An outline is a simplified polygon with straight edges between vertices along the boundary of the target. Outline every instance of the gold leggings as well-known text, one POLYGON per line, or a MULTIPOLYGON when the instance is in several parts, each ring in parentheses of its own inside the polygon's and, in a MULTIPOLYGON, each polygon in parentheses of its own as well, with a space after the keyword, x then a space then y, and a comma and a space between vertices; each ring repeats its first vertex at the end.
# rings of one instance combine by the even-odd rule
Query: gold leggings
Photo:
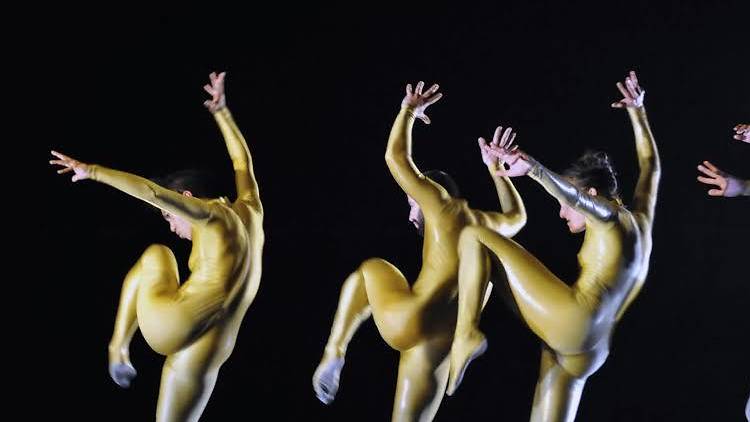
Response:
POLYGON ((362 322, 371 315, 383 339, 392 347, 401 353, 399 364, 398 376, 392 421, 431 420, 437 411, 444 392, 448 377, 448 354, 450 350, 456 310, 455 304, 446 306, 445 314, 429 308, 421 296, 414 294, 402 273, 393 265, 382 259, 369 259, 347 278, 342 287, 338 307, 326 350, 343 356, 346 351, 347 345, 362 322), (434 315, 446 315, 439 318, 434 315))
POLYGON ((225 296, 209 290, 197 292, 186 292, 187 282, 180 288, 177 263, 171 250, 164 245, 151 245, 127 274, 123 285, 110 348, 110 352, 127 354, 129 344, 136 330, 140 328, 148 344, 156 351, 167 356, 163 369, 157 411, 157 422, 198 420, 212 392, 220 366, 228 355, 217 356, 215 351, 221 337, 217 328, 211 327, 225 296))
POLYGON ((459 283, 459 310, 456 337, 452 354, 452 368, 465 368, 463 359, 472 359, 471 355, 485 342, 484 337, 478 330, 482 294, 489 270, 488 254, 493 254, 500 262, 504 268, 509 286, 521 316, 535 334, 545 343, 531 417, 531 421, 568 421, 574 418, 586 379, 602 365, 608 354, 607 339, 589 349, 585 344, 591 327, 592 311, 577 300, 575 287, 570 287, 554 275, 537 259, 514 241, 482 227, 472 226, 462 230, 459 247, 460 256, 459 283))

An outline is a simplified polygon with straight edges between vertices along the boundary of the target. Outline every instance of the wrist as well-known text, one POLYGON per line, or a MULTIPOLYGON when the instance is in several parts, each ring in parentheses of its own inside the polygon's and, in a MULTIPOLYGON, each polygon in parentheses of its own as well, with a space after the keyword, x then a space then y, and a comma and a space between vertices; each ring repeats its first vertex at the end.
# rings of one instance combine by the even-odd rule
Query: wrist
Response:
POLYGON ((641 105, 639 106, 627 107, 627 110, 628 114, 632 117, 645 117, 646 115, 645 105, 641 105))
POLYGON ((95 164, 85 164, 85 170, 88 175, 88 178, 92 180, 97 180, 97 171, 99 166, 95 164))
POLYGON ((502 168, 503 170, 502 164, 498 163, 500 162, 494 162, 496 163, 491 163, 489 164, 485 163, 486 166, 489 173, 490 172, 494 177, 496 172, 501 170, 502 168))
POLYGON ((211 107, 209 110, 212 114, 216 114, 222 112, 227 112, 228 114, 228 108, 227 110, 226 104, 220 104, 215 107, 211 107))
POLYGON ((402 103, 401 107, 401 111, 405 112, 413 116, 416 114, 416 106, 406 103, 402 103))
POLYGON ((528 176, 535 180, 539 180, 542 176, 545 169, 537 160, 530 156, 525 156, 526 161, 529 163, 530 167, 528 171, 527 176, 528 176))

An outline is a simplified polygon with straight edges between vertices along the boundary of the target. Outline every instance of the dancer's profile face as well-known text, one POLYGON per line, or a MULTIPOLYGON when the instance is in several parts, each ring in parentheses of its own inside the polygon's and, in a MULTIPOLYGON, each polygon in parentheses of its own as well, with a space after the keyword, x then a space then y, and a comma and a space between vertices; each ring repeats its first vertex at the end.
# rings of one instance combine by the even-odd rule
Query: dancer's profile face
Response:
POLYGON ((407 196, 408 203, 410 207, 409 220, 420 233, 421 235, 424 230, 424 217, 422 213, 421 209, 418 203, 411 197, 407 196))
MULTIPOLYGON (((586 228, 585 216, 574 208, 560 201, 560 218, 565 219, 567 223, 570 233, 578 233, 583 232, 586 228)), ((588 188, 587 191, 590 195, 595 196, 598 194, 595 188, 588 188)))
POLYGON ((571 233, 579 233, 585 230, 585 217, 580 213, 573 208, 564 203, 560 202, 560 218, 567 220, 567 225, 571 233))
POLYGON ((192 228, 190 223, 186 220, 176 215, 166 212, 162 211, 162 214, 165 220, 169 223, 170 231, 174 233, 179 237, 183 239, 191 240, 192 236, 192 228))
MULTIPOLYGON (((162 215, 164 219, 168 222, 170 227, 170 231, 174 233, 179 237, 183 239, 192 240, 192 226, 190 222, 176 215, 162 210, 162 215)), ((193 196, 189 191, 184 191, 182 195, 189 196, 193 196)))

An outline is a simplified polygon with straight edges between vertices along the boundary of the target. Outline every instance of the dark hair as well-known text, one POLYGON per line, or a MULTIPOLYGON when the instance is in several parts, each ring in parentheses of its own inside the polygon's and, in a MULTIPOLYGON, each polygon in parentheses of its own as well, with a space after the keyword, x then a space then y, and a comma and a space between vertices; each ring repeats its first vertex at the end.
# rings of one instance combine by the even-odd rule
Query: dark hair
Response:
POLYGON ((619 200, 620 196, 618 184, 616 177, 617 175, 610 158, 605 152, 595 151, 587 151, 582 155, 562 174, 566 177, 573 179, 574 183, 582 188, 595 188, 598 194, 614 200, 619 200))
POLYGON ((151 180, 161 186, 181 193, 187 190, 191 192, 195 197, 204 198, 209 198, 216 197, 214 190, 215 185, 212 174, 202 170, 192 169, 186 169, 170 173, 164 176, 151 178, 151 180))
POLYGON ((423 173, 427 178, 440 185, 448 192, 450 196, 455 198, 460 196, 460 192, 458 186, 450 175, 442 171, 438 170, 430 170, 423 173))

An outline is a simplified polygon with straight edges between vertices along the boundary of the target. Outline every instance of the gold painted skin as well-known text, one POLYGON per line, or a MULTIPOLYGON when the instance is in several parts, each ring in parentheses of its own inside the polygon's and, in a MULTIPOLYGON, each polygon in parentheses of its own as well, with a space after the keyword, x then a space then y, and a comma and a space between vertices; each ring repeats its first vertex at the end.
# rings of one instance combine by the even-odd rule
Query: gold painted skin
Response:
POLYGON ((651 233, 660 172, 658 153, 647 119, 645 109, 641 107, 627 107, 634 131, 641 173, 635 190, 633 211, 628 210, 617 201, 589 194, 562 177, 550 171, 529 157, 532 167, 528 174, 560 202, 574 208, 585 216, 585 237, 578 258, 581 269, 578 280, 571 286, 556 277, 543 264, 516 242, 480 227, 469 227, 462 232, 460 242, 461 265, 459 272, 459 318, 451 354, 451 379, 448 393, 452 394, 459 383, 469 362, 484 351, 487 343, 478 326, 482 302, 477 299, 486 284, 484 274, 489 271, 487 257, 494 256, 500 261, 506 273, 509 285, 522 317, 529 327, 543 341, 540 371, 530 421, 573 421, 586 379, 603 365, 609 353, 609 342, 616 323, 640 291, 647 275, 652 244, 651 233))
MULTIPOLYGON (((411 134, 415 116, 426 119, 419 109, 406 105, 399 113, 392 128, 386 154, 387 165, 395 180, 408 196, 418 203, 424 216, 424 241, 421 272, 411 287, 401 272, 387 261, 377 258, 367 259, 346 280, 342 287, 338 307, 322 360, 313 378, 313 384, 320 400, 327 404, 332 400, 338 386, 338 378, 348 344, 361 323, 371 315, 383 339, 400 354, 397 385, 392 415, 392 421, 428 421, 434 418, 442 399, 448 377, 448 355, 455 327, 458 266, 458 240, 463 227, 476 225, 506 236, 513 236, 525 225, 526 214, 520 197, 508 178, 495 176, 496 167, 489 167, 505 214, 472 210, 464 199, 450 197, 445 189, 422 174, 411 159, 411 134)), ((421 83, 417 87, 417 94, 421 96, 421 83)), ((436 92, 436 86, 424 95, 436 92)))
MULTIPOLYGON (((111 376, 119 385, 128 386, 135 373, 129 359, 129 344, 136 330, 140 328, 148 344, 154 351, 167 356, 163 369, 156 418, 159 422, 184 421, 198 421, 214 387, 219 369, 231 354, 243 316, 256 295, 260 280, 264 234, 262 226, 263 211, 247 145, 224 103, 221 85, 222 102, 210 109, 224 137, 235 170, 237 200, 231 204, 226 198, 212 199, 199 199, 167 189, 139 176, 94 165, 87 165, 54 152, 61 160, 50 163, 63 165, 72 170, 109 185, 159 208, 166 215, 174 215, 189 222, 193 243, 189 260, 190 276, 181 285, 174 253, 164 245, 150 245, 125 277, 109 351, 111 376)), ((218 79, 212 73, 212 83, 218 79)))

